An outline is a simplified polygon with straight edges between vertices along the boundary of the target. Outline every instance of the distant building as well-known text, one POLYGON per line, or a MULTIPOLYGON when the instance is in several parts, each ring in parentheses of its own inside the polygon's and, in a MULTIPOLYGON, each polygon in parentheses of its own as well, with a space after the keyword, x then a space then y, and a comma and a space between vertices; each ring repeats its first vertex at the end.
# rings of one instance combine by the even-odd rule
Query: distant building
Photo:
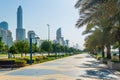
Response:
POLYGON ((56 32, 56 37, 57 43, 61 44, 62 46, 62 39, 61 28, 59 28, 56 32))
POLYGON ((66 46, 69 46, 69 40, 66 40, 66 46))
POLYGON ((28 31, 27 35, 28 37, 28 41, 30 41, 30 36, 31 34, 32 42, 33 43, 35 44, 36 42, 35 36, 35 32, 33 31, 28 31))
POLYGON ((59 42, 59 38, 60 40, 62 36, 61 32, 61 28, 59 28, 56 32, 56 38, 59 42))
POLYGON ((73 48, 78 49, 80 49, 79 44, 77 43, 73 45, 73 48))
POLYGON ((5 29, 3 30, 8 30, 8 23, 4 21, 0 23, 0 28, 5 29))
POLYGON ((2 37, 2 42, 3 40, 4 44, 10 46, 8 47, 12 46, 13 42, 12 33, 9 29, 8 31, 8 23, 4 21, 0 23, 0 37, 2 37))
POLYGON ((58 43, 63 46, 68 46, 69 40, 64 40, 64 36, 63 38, 61 28, 58 28, 56 32, 56 40, 53 41, 53 43, 58 43))
POLYGON ((40 40, 40 45, 45 41, 47 40, 40 40))
POLYGON ((18 41, 25 40, 25 29, 23 29, 22 16, 23 18, 22 11, 22 7, 20 5, 17 10, 17 23, 16 36, 16 40, 18 41))

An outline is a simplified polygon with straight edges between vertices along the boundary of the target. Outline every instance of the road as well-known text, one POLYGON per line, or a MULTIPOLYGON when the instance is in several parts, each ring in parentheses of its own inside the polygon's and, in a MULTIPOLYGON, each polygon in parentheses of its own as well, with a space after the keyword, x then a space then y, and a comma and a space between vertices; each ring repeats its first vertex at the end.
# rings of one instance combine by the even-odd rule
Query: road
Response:
POLYGON ((1 71, 0 74, 0 80, 119 80, 120 76, 118 75, 113 74, 110 70, 108 70, 107 66, 101 63, 95 59, 93 58, 88 54, 78 54, 80 55, 76 55, 65 58, 60 59, 39 64, 37 64, 29 66, 15 70, 1 71))

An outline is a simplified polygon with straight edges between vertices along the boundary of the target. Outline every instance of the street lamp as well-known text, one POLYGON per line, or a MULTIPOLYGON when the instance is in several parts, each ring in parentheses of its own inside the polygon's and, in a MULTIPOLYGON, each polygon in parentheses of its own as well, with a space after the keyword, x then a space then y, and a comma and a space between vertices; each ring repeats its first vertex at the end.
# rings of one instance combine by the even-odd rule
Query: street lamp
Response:
MULTIPOLYGON (((32 65, 32 39, 33 39, 35 38, 32 38, 32 34, 30 32, 30 65, 32 65)), ((37 38, 41 39, 38 37, 36 38, 35 39, 39 39, 37 38)), ((36 35, 36 34, 35 33, 35 35, 36 35)))
POLYGON ((51 25, 47 24, 48 28, 48 40, 50 40, 50 26, 51 25))

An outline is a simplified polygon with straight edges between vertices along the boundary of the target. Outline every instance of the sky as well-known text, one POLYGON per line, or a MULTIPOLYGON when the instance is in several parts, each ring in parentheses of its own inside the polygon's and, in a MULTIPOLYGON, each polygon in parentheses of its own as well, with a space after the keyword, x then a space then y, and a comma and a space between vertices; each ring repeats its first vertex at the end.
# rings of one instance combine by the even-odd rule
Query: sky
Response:
POLYGON ((77 42, 80 46, 80 49, 83 49, 84 40, 85 36, 81 35, 82 33, 85 29, 85 27, 79 28, 79 29, 75 27, 76 21, 77 21, 79 17, 79 12, 77 8, 76 10, 74 6, 77 1, 78 0, 0 0, 0 22, 4 21, 8 22, 9 26, 9 29, 12 33, 13 38, 15 41, 16 37, 17 19, 17 9, 19 5, 21 5, 23 10, 23 28, 26 29, 26 37, 29 30, 34 30, 36 34, 41 38, 39 39, 45 40, 43 39, 48 39, 48 29, 47 24, 51 25, 50 26, 50 40, 52 40, 56 39, 56 31, 60 26, 62 29, 62 34, 64 38, 69 40, 70 42, 70 46, 72 46, 76 44, 77 42))

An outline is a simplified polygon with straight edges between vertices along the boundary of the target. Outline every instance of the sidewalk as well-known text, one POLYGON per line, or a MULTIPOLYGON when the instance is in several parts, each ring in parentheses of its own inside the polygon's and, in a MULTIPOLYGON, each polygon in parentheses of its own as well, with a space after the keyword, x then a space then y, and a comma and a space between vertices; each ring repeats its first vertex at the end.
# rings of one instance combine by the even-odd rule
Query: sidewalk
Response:
POLYGON ((106 65, 104 64, 103 64, 92 57, 88 54, 78 54, 80 55, 76 55, 65 58, 60 59, 39 64, 37 64, 29 66, 15 70, 4 72, 0 73, 0 80, 119 80, 120 76, 114 74, 109 70, 108 69, 106 65))

